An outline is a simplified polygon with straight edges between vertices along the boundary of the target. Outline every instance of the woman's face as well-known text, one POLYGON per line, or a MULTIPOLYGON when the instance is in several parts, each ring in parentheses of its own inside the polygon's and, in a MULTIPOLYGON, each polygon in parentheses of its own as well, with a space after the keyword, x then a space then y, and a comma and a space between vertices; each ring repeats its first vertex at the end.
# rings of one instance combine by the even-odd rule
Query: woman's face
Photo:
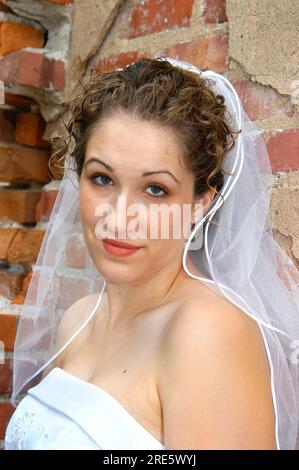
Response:
POLYGON ((110 282, 123 283, 141 282, 150 278, 181 256, 185 242, 184 231, 191 229, 192 219, 187 217, 194 215, 194 202, 204 209, 200 201, 193 198, 194 175, 185 166, 183 160, 183 150, 174 131, 147 121, 142 121, 123 113, 117 113, 99 123, 88 140, 83 168, 80 180, 80 215, 86 243, 90 254, 100 273, 110 282), (128 256, 122 256, 103 241, 104 238, 115 239, 131 244, 140 249, 130 251, 128 256), (185 217, 182 211, 185 204, 185 217), (171 211, 171 206, 176 208, 171 211))

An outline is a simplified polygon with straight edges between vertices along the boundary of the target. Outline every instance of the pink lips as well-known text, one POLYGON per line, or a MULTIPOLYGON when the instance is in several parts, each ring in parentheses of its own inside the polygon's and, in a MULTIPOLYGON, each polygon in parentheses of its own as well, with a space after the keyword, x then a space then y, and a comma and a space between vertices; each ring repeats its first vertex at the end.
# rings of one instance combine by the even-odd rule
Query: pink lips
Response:
POLYGON ((137 247, 133 245, 111 239, 105 238, 107 239, 103 239, 103 243, 105 250, 109 253, 113 255, 124 257, 128 256, 134 253, 140 249, 142 247, 137 247))

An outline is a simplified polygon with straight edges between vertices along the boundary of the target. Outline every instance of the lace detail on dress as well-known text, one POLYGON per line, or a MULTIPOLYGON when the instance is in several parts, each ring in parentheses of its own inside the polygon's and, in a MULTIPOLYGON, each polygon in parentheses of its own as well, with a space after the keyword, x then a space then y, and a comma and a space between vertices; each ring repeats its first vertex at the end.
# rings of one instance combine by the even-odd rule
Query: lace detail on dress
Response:
MULTIPOLYGON (((25 442, 29 432, 30 432, 32 424, 34 423, 36 417, 36 413, 27 411, 21 416, 16 418, 11 432, 7 438, 7 442, 12 444, 19 450, 25 449, 25 442)), ((42 423, 38 428, 39 436, 47 440, 48 436, 45 426, 42 423)))

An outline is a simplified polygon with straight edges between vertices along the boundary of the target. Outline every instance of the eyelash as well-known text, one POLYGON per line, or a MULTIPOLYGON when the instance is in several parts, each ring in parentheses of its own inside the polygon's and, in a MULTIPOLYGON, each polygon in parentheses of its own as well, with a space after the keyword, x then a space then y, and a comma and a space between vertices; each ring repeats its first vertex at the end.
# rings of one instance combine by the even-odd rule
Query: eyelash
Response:
MULTIPOLYGON (((153 195, 149 194, 150 197, 155 198, 165 198, 169 194, 168 192, 163 186, 159 185, 149 185, 149 187, 153 187, 161 189, 165 193, 162 195, 153 195)), ((110 181, 112 181, 111 178, 104 174, 98 174, 94 175, 90 178, 95 185, 100 186, 105 186, 105 184, 97 184, 95 181, 96 178, 102 177, 110 179, 110 181)))

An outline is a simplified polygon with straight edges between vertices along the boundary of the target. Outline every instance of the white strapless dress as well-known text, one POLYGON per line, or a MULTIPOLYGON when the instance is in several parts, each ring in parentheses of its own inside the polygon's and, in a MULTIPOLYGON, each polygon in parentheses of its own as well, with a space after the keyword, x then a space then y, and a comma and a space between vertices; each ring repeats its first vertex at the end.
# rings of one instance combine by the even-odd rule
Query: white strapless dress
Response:
POLYGON ((102 388, 76 377, 60 368, 54 367, 39 384, 29 389, 11 417, 6 430, 5 445, 6 450, 66 449, 107 450, 142 449, 161 450, 167 448, 148 431, 122 406, 118 400, 102 388))

